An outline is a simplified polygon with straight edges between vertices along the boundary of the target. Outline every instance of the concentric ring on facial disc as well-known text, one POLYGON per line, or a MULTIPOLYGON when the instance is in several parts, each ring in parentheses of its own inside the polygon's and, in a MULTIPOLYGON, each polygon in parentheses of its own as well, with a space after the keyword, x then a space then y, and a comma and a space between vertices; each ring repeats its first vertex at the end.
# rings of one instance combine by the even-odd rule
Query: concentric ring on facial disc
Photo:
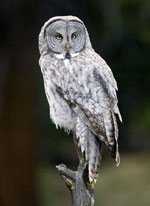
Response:
POLYGON ((63 36, 62 34, 65 34, 66 32, 66 28, 67 24, 66 22, 62 20, 57 20, 59 21, 56 21, 47 26, 46 31, 46 37, 47 43, 49 48, 55 51, 56 49, 57 51, 57 48, 61 43, 63 40, 63 39, 60 40, 56 39, 56 35, 57 33, 60 34, 63 36))
POLYGON ((68 30, 71 30, 72 32, 74 31, 76 32, 77 30, 77 37, 73 40, 72 41, 72 46, 76 51, 80 51, 84 46, 86 40, 85 38, 86 34, 85 36, 85 30, 84 26, 81 22, 75 21, 69 21, 68 24, 68 30))

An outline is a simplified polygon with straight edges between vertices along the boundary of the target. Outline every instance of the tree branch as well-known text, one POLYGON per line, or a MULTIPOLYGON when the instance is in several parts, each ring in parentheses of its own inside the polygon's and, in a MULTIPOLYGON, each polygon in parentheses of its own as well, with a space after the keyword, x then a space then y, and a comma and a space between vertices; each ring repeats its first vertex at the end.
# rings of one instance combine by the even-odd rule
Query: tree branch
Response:
POLYGON ((81 162, 81 159, 78 168, 77 172, 76 170, 75 172, 69 169, 63 164, 61 164, 55 167, 58 169, 58 170, 61 176, 62 177, 71 193, 72 199, 72 205, 75 206, 94 206, 94 185, 89 183, 88 174, 88 163, 83 161, 83 158, 81 162))

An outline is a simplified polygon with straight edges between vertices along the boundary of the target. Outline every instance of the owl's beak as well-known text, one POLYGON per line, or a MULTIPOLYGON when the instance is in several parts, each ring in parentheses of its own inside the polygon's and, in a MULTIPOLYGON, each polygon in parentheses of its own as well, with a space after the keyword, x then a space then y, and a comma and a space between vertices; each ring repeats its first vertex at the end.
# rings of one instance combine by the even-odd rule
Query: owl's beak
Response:
POLYGON ((66 48, 67 54, 69 52, 70 48, 69 43, 67 43, 66 48))

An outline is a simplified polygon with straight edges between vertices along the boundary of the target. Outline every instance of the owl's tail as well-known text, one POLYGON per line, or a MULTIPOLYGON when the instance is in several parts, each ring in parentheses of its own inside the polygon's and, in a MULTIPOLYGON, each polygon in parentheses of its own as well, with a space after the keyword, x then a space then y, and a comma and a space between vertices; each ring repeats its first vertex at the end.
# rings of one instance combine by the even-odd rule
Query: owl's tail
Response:
POLYGON ((98 177, 99 171, 101 160, 102 149, 102 145, 99 139, 90 132, 91 133, 88 137, 89 141, 87 142, 89 142, 88 147, 88 165, 89 175, 89 179, 90 183, 96 183, 98 177))
POLYGON ((76 129, 74 138, 77 151, 77 152, 82 164, 82 159, 85 159, 88 163, 88 167, 89 179, 90 183, 95 183, 98 177, 100 164, 102 149, 102 145, 98 137, 95 136, 81 120, 79 117, 77 120, 76 127, 76 129))
POLYGON ((113 144, 114 142, 113 146, 112 144, 109 145, 109 149, 111 153, 111 155, 114 159, 117 167, 119 166, 120 162, 120 157, 118 147, 118 127, 116 117, 114 113, 112 113, 112 118, 113 132, 113 138, 114 136, 113 144))

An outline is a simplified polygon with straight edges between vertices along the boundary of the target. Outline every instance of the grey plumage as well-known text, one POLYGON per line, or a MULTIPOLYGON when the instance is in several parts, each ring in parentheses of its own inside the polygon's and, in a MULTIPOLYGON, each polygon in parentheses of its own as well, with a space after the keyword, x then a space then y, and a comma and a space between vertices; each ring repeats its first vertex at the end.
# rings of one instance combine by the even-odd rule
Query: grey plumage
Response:
POLYGON ((116 118, 116 113, 119 117, 120 121, 122 121, 120 113, 117 105, 118 101, 116 96, 117 84, 109 67, 103 59, 93 50, 86 27, 82 21, 76 17, 70 16, 65 16, 63 17, 54 17, 47 21, 42 28, 39 37, 39 48, 41 56, 39 62, 43 76, 45 89, 46 94, 50 108, 50 116, 55 125, 62 127, 66 130, 71 131, 75 134, 82 156, 88 161, 89 178, 90 182, 95 182, 98 176, 98 169, 100 165, 102 143, 105 144, 110 151, 118 167, 120 160, 118 149, 118 130, 116 118))

